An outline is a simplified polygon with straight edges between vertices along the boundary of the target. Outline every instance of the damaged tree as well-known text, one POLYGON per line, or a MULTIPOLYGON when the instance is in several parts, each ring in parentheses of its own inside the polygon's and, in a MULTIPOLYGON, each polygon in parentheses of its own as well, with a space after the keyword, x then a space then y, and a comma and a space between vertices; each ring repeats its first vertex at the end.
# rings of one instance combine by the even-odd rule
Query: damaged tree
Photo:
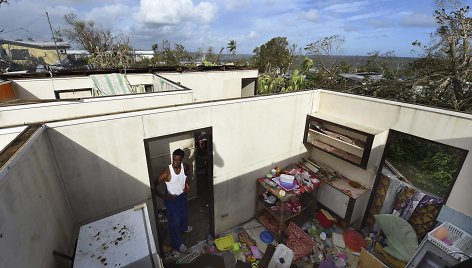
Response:
POLYGON ((424 93, 424 100, 429 104, 451 108, 458 111, 472 111, 472 93, 471 89, 472 75, 472 67, 470 43, 472 32, 472 18, 467 17, 469 10, 469 6, 457 7, 451 10, 451 5, 444 4, 444 1, 439 1, 438 8, 434 14, 438 27, 433 36, 435 38, 428 47, 423 45, 418 41, 413 42, 413 45, 423 50, 424 54, 423 58, 413 63, 413 67, 418 71, 419 76, 416 85, 425 87, 424 93))
POLYGON ((309 55, 319 56, 319 62, 323 71, 331 77, 336 77, 339 69, 333 62, 331 56, 337 55, 341 54, 343 50, 342 47, 345 41, 344 37, 337 35, 331 35, 333 36, 325 37, 309 44, 304 48, 309 55), (327 57, 325 58, 332 60, 326 63, 323 58, 327 57))
POLYGON ((73 42, 78 44, 90 53, 90 63, 100 68, 121 67, 125 67, 130 66, 133 54, 130 40, 128 36, 120 34, 118 35, 113 35, 108 29, 104 29, 100 27, 96 27, 94 21, 86 21, 78 20, 76 14, 70 13, 64 16, 66 21, 70 28, 64 30, 64 34, 73 42))

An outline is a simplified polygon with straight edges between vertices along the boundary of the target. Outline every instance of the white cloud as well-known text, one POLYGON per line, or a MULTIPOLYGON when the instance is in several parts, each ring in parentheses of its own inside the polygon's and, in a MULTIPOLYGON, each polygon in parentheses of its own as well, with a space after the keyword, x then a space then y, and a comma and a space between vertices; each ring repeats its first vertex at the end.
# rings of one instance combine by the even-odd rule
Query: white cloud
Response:
POLYGON ((301 13, 300 17, 309 21, 315 22, 313 21, 318 21, 320 17, 319 11, 315 9, 309 9, 308 11, 304 12, 301 13))
POLYGON ((207 2, 201 2, 196 6, 194 7, 193 14, 194 17, 200 18, 203 23, 208 23, 212 22, 215 18, 217 11, 217 6, 211 3, 207 2))
POLYGON ((147 23, 166 25, 174 25, 190 20, 196 20, 203 23, 211 23, 215 18, 217 10, 217 6, 212 3, 203 1, 194 6, 193 0, 140 0, 140 8, 136 18, 140 21, 147 23))
POLYGON ((258 36, 256 32, 257 31, 252 30, 249 34, 248 38, 251 39, 257 38, 258 36))
POLYGON ((375 12, 368 13, 352 16, 347 18, 347 21, 351 21, 367 19, 373 18, 385 15, 386 12, 380 11, 375 12))
POLYGON ((250 0, 225 0, 225 5, 226 9, 231 10, 242 7, 248 6, 250 4, 250 0))
POLYGON ((348 3, 336 4, 328 6, 323 10, 328 11, 339 13, 351 13, 356 12, 360 10, 368 4, 368 1, 360 1, 356 2, 348 3))
POLYGON ((357 27, 351 24, 348 24, 344 25, 344 31, 347 32, 355 32, 359 29, 357 27))
POLYGON ((404 17, 401 22, 401 25, 405 27, 426 27, 426 28, 435 26, 435 22, 433 16, 431 15, 419 13, 413 13, 409 15, 404 17))
POLYGON ((368 23, 375 28, 387 28, 392 26, 392 23, 389 21, 385 19, 374 19, 376 18, 368 20, 368 23))
POLYGON ((109 27, 113 26, 113 24, 120 22, 124 19, 128 18, 130 13, 131 8, 125 5, 121 4, 110 4, 112 5, 107 5, 99 7, 94 8, 86 14, 86 20, 92 20, 99 24, 109 27), (116 23, 110 23, 110 21, 114 21, 116 23))

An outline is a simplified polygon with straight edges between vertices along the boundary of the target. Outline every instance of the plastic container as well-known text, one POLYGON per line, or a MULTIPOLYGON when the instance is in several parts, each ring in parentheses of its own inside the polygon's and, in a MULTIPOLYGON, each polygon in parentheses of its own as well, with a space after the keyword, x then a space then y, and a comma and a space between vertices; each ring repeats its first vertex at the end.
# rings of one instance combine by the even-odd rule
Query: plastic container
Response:
POLYGON ((279 244, 276 248, 276 249, 268 265, 268 268, 289 268, 292 262, 293 258, 293 251, 285 245, 283 244, 279 244))
POLYGON ((268 231, 263 231, 260 233, 260 237, 261 241, 267 244, 269 244, 273 242, 274 238, 274 236, 268 231))
POLYGON ((236 243, 234 243, 231 249, 231 252, 234 254, 236 254, 240 252, 240 245, 237 241, 236 243))
POLYGON ((228 250, 232 248, 234 243, 234 239, 232 235, 227 235, 229 236, 226 236, 215 239, 215 244, 219 251, 224 251, 228 250))
POLYGON ((472 236, 461 229, 448 222, 444 222, 439 226, 432 231, 428 233, 427 239, 441 249, 455 258, 463 260, 468 258, 462 254, 470 256, 472 253, 472 236), (441 234, 442 240, 441 240, 436 237, 436 234, 443 233, 446 228, 447 230, 447 235, 441 234), (464 254, 456 253, 450 254, 453 252, 461 252, 464 254))

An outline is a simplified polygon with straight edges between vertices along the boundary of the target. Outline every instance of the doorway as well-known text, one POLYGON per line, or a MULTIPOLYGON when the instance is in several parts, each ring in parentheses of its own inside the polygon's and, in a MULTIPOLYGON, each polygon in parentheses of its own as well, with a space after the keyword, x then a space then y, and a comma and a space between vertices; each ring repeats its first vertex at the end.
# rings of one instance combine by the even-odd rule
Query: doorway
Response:
MULTIPOLYGON (((188 194, 188 205, 189 225, 193 227, 193 232, 184 234, 183 243, 189 248, 201 241, 207 239, 209 235, 214 236, 214 203, 213 180, 213 164, 212 127, 209 128, 199 129, 146 139, 144 142, 150 183, 164 171, 172 161, 172 152, 179 148, 185 151, 185 155, 183 161, 188 164, 190 168, 189 173, 190 192, 188 194)), ((168 231, 166 209, 164 205, 163 200, 156 195, 155 190, 151 187, 153 205, 156 225, 158 245, 161 257, 170 250, 170 237, 168 231)), ((165 192, 165 184, 161 183, 158 187, 159 190, 165 192)))

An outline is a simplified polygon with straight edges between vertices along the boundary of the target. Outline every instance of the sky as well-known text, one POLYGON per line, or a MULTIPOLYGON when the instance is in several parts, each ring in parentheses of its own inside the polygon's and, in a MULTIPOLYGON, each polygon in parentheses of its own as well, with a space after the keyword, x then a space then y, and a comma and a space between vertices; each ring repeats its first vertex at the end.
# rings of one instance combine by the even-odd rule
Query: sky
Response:
POLYGON ((66 28, 64 15, 71 12, 76 14, 79 19, 90 20, 116 34, 124 34, 131 37, 135 50, 150 50, 152 45, 166 39, 173 43, 180 43, 190 51, 213 46, 217 51, 231 39, 237 41, 237 53, 251 54, 254 48, 278 36, 287 37, 290 43, 296 44, 301 48, 321 38, 333 35, 344 36, 343 55, 364 55, 373 51, 387 52, 393 50, 397 56, 414 56, 411 43, 417 39, 427 44, 429 36, 435 29, 435 22, 433 16, 434 0, 376 0, 354 1, 324 0, 144 0, 9 0, 9 4, 0 6, 0 35, 0 39, 32 38, 37 41, 51 41, 51 34, 45 13, 49 13, 53 28, 66 28))

